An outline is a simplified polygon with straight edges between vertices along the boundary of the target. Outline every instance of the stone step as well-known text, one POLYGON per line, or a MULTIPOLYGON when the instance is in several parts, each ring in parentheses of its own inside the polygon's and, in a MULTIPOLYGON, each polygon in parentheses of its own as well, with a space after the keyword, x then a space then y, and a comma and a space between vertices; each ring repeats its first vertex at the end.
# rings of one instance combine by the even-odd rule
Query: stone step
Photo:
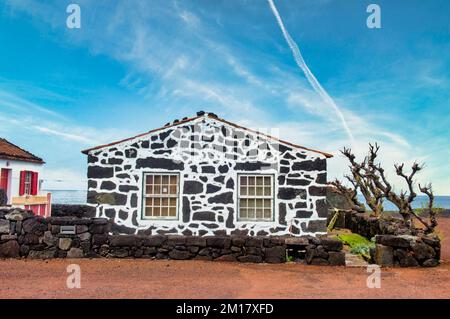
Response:
POLYGON ((346 266, 349 267, 367 267, 368 263, 361 257, 357 255, 351 253, 347 251, 345 253, 345 258, 346 266))

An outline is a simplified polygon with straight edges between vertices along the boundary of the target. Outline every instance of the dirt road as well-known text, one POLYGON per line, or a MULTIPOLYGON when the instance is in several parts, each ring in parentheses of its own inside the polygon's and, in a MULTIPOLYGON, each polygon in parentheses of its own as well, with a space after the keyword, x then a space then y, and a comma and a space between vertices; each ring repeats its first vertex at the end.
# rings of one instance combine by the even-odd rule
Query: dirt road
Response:
POLYGON ((442 265, 435 268, 420 268, 404 269, 400 268, 382 269, 381 289, 368 289, 366 283, 368 274, 365 268, 310 266, 294 264, 249 264, 195 261, 180 261, 103 259, 53 260, 48 261, 34 260, 0 260, 0 298, 413 298, 450 298, 450 219, 441 219, 440 233, 443 238, 442 265), (66 267, 72 263, 81 265, 81 289, 68 289, 66 284, 67 276, 66 267))

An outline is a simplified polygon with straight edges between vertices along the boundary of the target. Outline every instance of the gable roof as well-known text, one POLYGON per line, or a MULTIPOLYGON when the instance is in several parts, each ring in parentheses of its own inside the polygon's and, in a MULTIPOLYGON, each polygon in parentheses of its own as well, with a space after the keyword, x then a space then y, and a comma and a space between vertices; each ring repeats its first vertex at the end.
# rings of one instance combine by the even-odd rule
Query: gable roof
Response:
POLYGON ((193 121, 202 117, 208 117, 216 120, 223 123, 234 127, 240 129, 253 133, 258 134, 265 137, 290 146, 296 148, 306 150, 324 155, 325 157, 330 158, 334 156, 332 154, 298 145, 288 142, 266 134, 262 133, 258 131, 247 128, 220 118, 216 114, 212 113, 208 113, 201 111, 197 112, 197 116, 189 118, 185 118, 182 120, 176 120, 171 123, 167 123, 165 126, 151 130, 147 132, 128 138, 117 141, 107 144, 101 145, 87 149, 81 151, 83 154, 87 154, 91 151, 100 149, 106 147, 112 146, 120 143, 128 141, 153 133, 172 127, 180 125, 189 122, 193 121))
POLYGON ((0 138, 0 159, 13 160, 21 161, 30 162, 41 164, 46 163, 42 159, 27 151, 15 145, 3 138, 0 138))

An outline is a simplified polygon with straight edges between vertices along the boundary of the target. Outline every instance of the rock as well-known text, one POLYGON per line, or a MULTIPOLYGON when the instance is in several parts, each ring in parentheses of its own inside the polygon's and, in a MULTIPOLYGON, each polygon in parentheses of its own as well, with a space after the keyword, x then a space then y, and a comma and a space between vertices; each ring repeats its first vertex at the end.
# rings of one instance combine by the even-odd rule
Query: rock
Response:
POLYGON ((311 260, 310 264, 313 265, 329 265, 329 264, 328 260, 324 258, 315 257, 311 260))
POLYGON ((0 245, 0 258, 18 258, 20 255, 20 247, 17 241, 15 240, 10 240, 5 243, 1 244, 0 245))
POLYGON ((127 199, 127 195, 119 193, 114 192, 110 193, 105 193, 93 191, 89 191, 88 194, 88 203, 93 204, 100 204, 117 205, 121 206, 126 205, 127 199))
POLYGON ((1 241, 5 242, 11 240, 17 240, 18 236, 17 238, 17 235, 13 235, 5 234, 6 235, 1 235, 0 238, 1 241))
POLYGON ((32 216, 33 216, 33 214, 27 211, 15 209, 13 211, 5 215, 5 217, 7 220, 16 221, 22 221, 32 216))
POLYGON ((106 243, 107 243, 108 237, 108 235, 106 234, 96 234, 92 235, 92 244, 95 245, 102 245, 106 243))
POLYGON ((319 240, 321 240, 321 244, 326 250, 331 251, 341 251, 343 247, 343 246, 342 242, 338 239, 332 238, 328 238, 324 237, 319 240))
POLYGON ((376 238, 376 243, 382 245, 395 247, 408 248, 412 246, 414 242, 418 239, 418 237, 407 235, 401 235, 397 236, 393 235, 377 235, 376 238))
POLYGON ((292 246, 300 248, 303 248, 310 244, 309 243, 308 238, 304 237, 289 237, 285 239, 285 244, 291 247, 292 246))
POLYGON ((435 257, 435 252, 433 248, 428 245, 424 243, 415 243, 413 247, 413 249, 414 255, 417 260, 421 261, 435 257))
POLYGON ((39 236, 44 234, 44 233, 47 229, 46 221, 43 217, 39 216, 33 216, 23 221, 22 226, 25 233, 32 233, 39 236))
POLYGON ((144 236, 142 245, 149 247, 159 247, 165 242, 167 238, 165 236, 161 235, 155 235, 153 236, 145 237, 144 236))
POLYGON ((389 246, 385 246, 380 244, 376 244, 374 257, 374 261, 377 265, 385 267, 391 267, 394 265, 394 261, 393 248, 389 246))
POLYGON ((87 225, 76 225, 76 233, 79 234, 86 232, 90 229, 89 228, 87 225))
POLYGON ((133 235, 113 235, 109 236, 109 242, 111 247, 117 246, 121 247, 122 246, 129 246, 131 247, 136 246, 140 246, 141 242, 140 238, 133 235))
POLYGON ((292 166, 293 171, 294 170, 307 171, 313 171, 315 170, 322 171, 326 170, 326 160, 317 158, 318 159, 312 160, 308 160, 299 162, 295 162, 292 166))
POLYGON ((67 258, 83 258, 84 256, 83 250, 79 248, 72 247, 68 252, 67 254, 67 258))
POLYGON ((42 240, 46 245, 51 246, 55 246, 57 242, 57 238, 53 236, 51 231, 45 231, 44 233, 43 240, 42 240))
POLYGON ((225 192, 220 194, 219 194, 208 198, 208 203, 227 204, 233 203, 233 192, 225 192))
POLYGON ((191 246, 193 246, 206 247, 207 243, 206 238, 204 237, 194 236, 190 236, 186 238, 186 245, 191 246))
POLYGON ((286 251, 285 247, 281 246, 274 246, 276 247, 266 248, 265 251, 265 261, 268 263, 284 263, 286 260, 286 251))
POLYGON ((305 232, 310 233, 314 233, 319 232, 326 233, 327 231, 327 220, 325 219, 321 220, 310 220, 307 225, 304 226, 305 223, 302 223, 302 230, 305 232))
POLYGON ((289 200, 297 198, 300 198, 305 199, 306 197, 306 190, 303 189, 289 188, 280 187, 278 191, 278 198, 281 199, 289 200))
POLYGON ((341 251, 337 252, 335 251, 331 251, 327 253, 329 254, 328 260, 330 265, 335 266, 344 266, 346 265, 345 258, 345 253, 341 251))
POLYGON ((0 219, 0 234, 9 234, 10 232, 10 222, 7 220, 0 219))
POLYGON ((229 248, 231 244, 231 238, 229 237, 213 236, 211 237, 206 237, 207 243, 208 246, 218 248, 229 248))
POLYGON ((423 267, 435 267, 439 265, 439 260, 435 259, 436 258, 433 258, 425 260, 422 264, 423 267))
POLYGON ((244 255, 246 256, 241 256, 237 258, 240 262, 255 263, 260 263, 262 262, 262 258, 261 256, 251 255, 244 255))
POLYGON ((88 179, 97 179, 110 178, 114 176, 114 169, 111 167, 92 166, 88 166, 88 170, 87 175, 88 179))
POLYGON ((189 257, 191 256, 189 251, 185 251, 176 249, 174 249, 169 252, 169 257, 172 259, 179 260, 183 260, 191 258, 189 257))
POLYGON ((78 238, 82 241, 89 241, 91 238, 91 234, 89 232, 85 232, 85 233, 78 234, 78 238))
POLYGON ((136 164, 136 169, 145 168, 157 169, 174 170, 180 171, 184 170, 184 163, 180 161, 175 161, 170 159, 162 158, 146 157, 148 158, 145 158, 137 159, 136 164))
POLYGON ((64 250, 69 250, 71 246, 72 242, 72 239, 70 238, 59 238, 59 242, 58 245, 59 249, 64 250))
POLYGON ((195 181, 185 181, 184 184, 184 194, 198 194, 203 192, 203 185, 201 182, 195 181))
POLYGON ((252 237, 250 236, 246 238, 245 242, 245 246, 248 247, 262 247, 263 245, 263 238, 257 237, 252 237))
POLYGON ((193 213, 193 220, 202 221, 215 221, 215 213, 211 211, 199 211, 193 213))
POLYGON ((417 261, 412 255, 412 253, 407 251, 403 249, 397 249, 396 251, 395 249, 394 255, 398 260, 401 267, 415 267, 419 265, 417 261))
POLYGON ((433 247, 440 247, 440 240, 438 236, 430 235, 426 236, 421 237, 422 241, 428 245, 432 246, 433 247))

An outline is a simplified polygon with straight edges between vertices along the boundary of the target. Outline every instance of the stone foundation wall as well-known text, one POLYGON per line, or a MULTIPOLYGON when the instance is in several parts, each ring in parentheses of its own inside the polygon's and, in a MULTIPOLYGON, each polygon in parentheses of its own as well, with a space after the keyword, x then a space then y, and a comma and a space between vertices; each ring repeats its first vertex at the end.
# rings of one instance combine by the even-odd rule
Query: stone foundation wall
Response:
POLYGON ((287 251, 297 260, 303 260, 306 264, 329 265, 345 265, 344 253, 340 251, 343 245, 337 240, 324 237, 317 238, 312 236, 297 237, 261 236, 210 236, 134 235, 114 235, 112 231, 113 224, 105 218, 80 218, 68 216, 43 218, 39 216, 35 216, 30 212, 18 209, 0 210, 0 258, 37 258, 41 259, 60 258, 141 258, 170 259, 195 259, 224 261, 282 263, 286 261, 287 251))

